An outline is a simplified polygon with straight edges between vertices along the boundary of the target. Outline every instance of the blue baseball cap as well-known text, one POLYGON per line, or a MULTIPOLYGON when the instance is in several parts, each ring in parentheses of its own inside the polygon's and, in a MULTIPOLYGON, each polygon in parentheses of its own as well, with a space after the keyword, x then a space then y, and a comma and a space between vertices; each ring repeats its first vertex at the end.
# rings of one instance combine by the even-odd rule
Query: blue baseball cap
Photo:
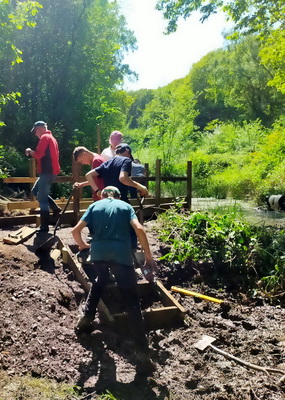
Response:
POLYGON ((31 132, 35 132, 33 131, 38 127, 42 126, 46 126, 47 125, 46 122, 42 121, 39 121, 35 122, 31 131, 31 132))

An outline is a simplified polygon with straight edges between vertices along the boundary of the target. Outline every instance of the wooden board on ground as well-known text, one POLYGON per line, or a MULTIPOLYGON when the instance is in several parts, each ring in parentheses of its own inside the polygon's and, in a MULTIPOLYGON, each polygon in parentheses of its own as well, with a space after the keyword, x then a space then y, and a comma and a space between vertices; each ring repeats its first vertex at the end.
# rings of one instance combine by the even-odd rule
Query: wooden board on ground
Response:
MULTIPOLYGON (((161 281, 157 280, 156 282, 151 284, 145 280, 141 281, 138 281, 138 290, 142 303, 144 303, 144 299, 152 298, 153 297, 157 299, 156 303, 148 307, 143 311, 146 327, 149 330, 154 330, 164 328, 170 328, 183 323, 186 310, 172 295, 164 286, 161 281)), ((126 312, 118 312, 112 314, 115 321, 115 329, 123 333, 130 331, 130 323, 128 315, 126 312)), ((104 301, 107 307, 109 306, 107 302, 107 294, 115 302, 119 294, 116 284, 112 283, 107 286, 105 293, 106 297, 104 301)), ((119 303, 118 299, 117 303, 119 303)))
POLYGON ((12 244, 16 245, 22 243, 30 238, 36 231, 36 228, 24 227, 16 231, 10 233, 5 237, 3 238, 3 242, 7 244, 12 244))

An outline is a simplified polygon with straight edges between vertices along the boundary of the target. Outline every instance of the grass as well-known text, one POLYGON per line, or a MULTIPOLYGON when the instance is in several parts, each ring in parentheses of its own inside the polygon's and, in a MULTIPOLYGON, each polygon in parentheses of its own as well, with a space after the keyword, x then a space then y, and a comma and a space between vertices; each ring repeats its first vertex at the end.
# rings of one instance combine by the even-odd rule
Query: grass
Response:
MULTIPOLYGON (((89 399, 90 397, 84 394, 80 395, 79 392, 80 388, 66 383, 59 383, 54 380, 42 378, 35 378, 28 375, 22 376, 10 376, 4 371, 0 369, 0 400, 78 400, 89 399)), ((102 400, 118 400, 108 390, 106 393, 96 397, 92 397, 93 399, 102 400)))

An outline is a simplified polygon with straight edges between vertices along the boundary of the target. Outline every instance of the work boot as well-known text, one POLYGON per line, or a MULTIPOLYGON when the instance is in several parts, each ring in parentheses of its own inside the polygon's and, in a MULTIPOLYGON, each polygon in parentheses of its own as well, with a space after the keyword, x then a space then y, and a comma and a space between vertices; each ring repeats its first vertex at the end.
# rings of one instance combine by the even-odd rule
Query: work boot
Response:
POLYGON ((48 232, 49 228, 48 226, 49 224, 49 211, 42 211, 41 209, 40 214, 40 218, 41 222, 40 226, 37 231, 39 233, 43 233, 48 232))
POLYGON ((93 318, 87 315, 81 315, 79 319, 76 328, 75 326, 75 330, 76 334, 88 333, 92 332, 93 328, 92 321, 93 323, 93 318))
POLYGON ((155 365, 151 359, 150 359, 149 355, 141 352, 137 352, 136 357, 137 359, 136 372, 139 376, 140 375, 148 376, 153 374, 156 369, 155 365))

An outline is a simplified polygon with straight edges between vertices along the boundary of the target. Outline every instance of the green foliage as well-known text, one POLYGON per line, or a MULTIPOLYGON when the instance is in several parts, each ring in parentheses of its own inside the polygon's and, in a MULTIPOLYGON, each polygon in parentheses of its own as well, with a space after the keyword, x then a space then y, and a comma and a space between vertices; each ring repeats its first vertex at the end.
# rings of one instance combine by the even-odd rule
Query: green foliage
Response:
POLYGON ((174 208, 159 217, 160 238, 169 248, 169 252, 161 258, 171 262, 180 262, 186 269, 194 261, 197 265, 202 262, 214 263, 216 278, 222 280, 228 276, 237 278, 241 285, 247 288, 256 288, 261 278, 267 288, 277 293, 284 290, 285 256, 285 246, 284 231, 271 227, 263 227, 253 226, 242 220, 241 216, 237 214, 237 210, 233 209, 226 214, 197 212, 193 213, 182 212, 178 213, 174 208))
POLYGON ((163 11, 164 18, 168 20, 168 24, 167 33, 176 31, 178 18, 182 15, 185 19, 191 16, 194 11, 199 11, 201 14, 201 21, 206 20, 209 16, 214 14, 218 11, 222 11, 226 14, 227 18, 235 23, 235 31, 241 31, 245 34, 257 32, 267 33, 270 28, 278 24, 284 27, 285 19, 285 7, 284 0, 257 0, 253 2, 252 0, 210 0, 205 4, 205 0, 158 0, 156 9, 163 11))
MULTIPOLYGON (((180 171, 180 164, 184 163, 187 158, 187 151, 197 140, 197 133, 195 132, 194 119, 197 113, 194 109, 194 102, 188 79, 186 78, 182 80, 175 81, 165 87, 152 91, 151 95, 152 99, 147 103, 146 102, 150 94, 146 93, 142 93, 141 103, 143 102, 144 109, 141 115, 138 119, 138 130, 126 130, 126 137, 130 137, 130 142, 133 142, 133 148, 140 154, 139 158, 144 162, 150 163, 152 169, 156 159, 162 159, 162 169, 164 175, 172 175, 180 171)), ((138 93, 139 98, 141 93, 138 93)))
POLYGON ((270 33, 263 46, 260 51, 261 62, 266 68, 270 68, 274 73, 271 80, 269 80, 268 85, 276 87, 281 93, 285 94, 285 29, 276 29, 270 33))
POLYGON ((19 377, 15 376, 12 377, 7 375, 3 370, 0 373, 1 384, 0 393, 0 398, 7 399, 7 398, 15 400, 33 400, 37 399, 46 400, 66 400, 79 399, 77 387, 62 383, 58 383, 49 379, 39 378, 34 378, 28 375, 19 377))
MULTIPOLYGON (((42 6, 37 1, 22 1, 14 2, 10 0, 0 0, 0 60, 2 72, 2 76, 0 78, 0 114, 1 116, 2 107, 6 104, 11 101, 17 104, 20 96, 20 92, 14 89, 7 91, 4 90, 4 84, 7 79, 7 75, 3 73, 5 69, 10 70, 12 66, 23 62, 22 55, 22 51, 14 44, 14 33, 18 30, 22 30, 24 26, 31 27, 35 25, 34 21, 34 17, 42 6)), ((0 127, 5 125, 3 121, 0 120, 0 127)))
POLYGON ((8 176, 3 163, 3 157, 4 159, 3 153, 4 151, 3 146, 0 145, 0 179, 6 178, 8 176))
POLYGON ((129 94, 132 98, 132 103, 129 108, 127 115, 127 122, 130 129, 134 129, 138 128, 138 121, 140 117, 141 117, 146 106, 153 98, 153 91, 148 89, 143 89, 133 92, 129 92, 129 94))
POLYGON ((229 43, 226 49, 222 49, 209 53, 193 66, 189 74, 189 78, 196 102, 196 108, 200 112, 195 122, 203 129, 211 121, 217 119, 221 121, 239 121, 260 119, 264 124, 269 126, 272 122, 284 112, 284 95, 279 94, 275 87, 268 87, 268 82, 272 79, 273 69, 269 66, 266 68, 261 64, 259 55, 260 47, 260 43, 254 35, 233 43, 229 43))
MULTIPOLYGON (((17 104, 7 104, 3 106, 3 119, 7 127, 0 132, 1 143, 23 148, 32 146, 32 138, 23 132, 30 132, 31 125, 35 120, 42 119, 47 121, 51 130, 58 133, 59 145, 61 152, 61 163, 64 169, 71 163, 71 151, 76 143, 95 149, 97 145, 97 125, 100 124, 103 144, 109 135, 111 130, 123 128, 126 112, 129 102, 129 98, 126 93, 119 89, 125 76, 133 74, 123 62, 124 52, 135 48, 135 40, 131 31, 126 28, 126 21, 120 13, 116 2, 88 0, 58 0, 52 1, 42 0, 42 11, 33 17, 35 24, 31 27, 23 26, 21 30, 9 34, 15 46, 20 49, 22 62, 11 69, 9 64, 5 62, 2 73, 5 78, 1 84, 5 94, 18 90, 21 94, 17 104), (21 137, 19 143, 18 133, 21 137)), ((11 2, 12 11, 16 2, 11 2)))

